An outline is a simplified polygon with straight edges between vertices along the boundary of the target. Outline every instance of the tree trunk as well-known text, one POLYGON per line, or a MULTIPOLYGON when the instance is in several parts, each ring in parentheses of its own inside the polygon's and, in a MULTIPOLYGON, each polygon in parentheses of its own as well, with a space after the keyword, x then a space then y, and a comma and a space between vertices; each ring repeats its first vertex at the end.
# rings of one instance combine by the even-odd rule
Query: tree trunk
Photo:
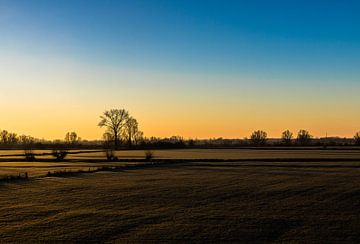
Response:
POLYGON ((114 131, 114 147, 116 151, 118 148, 118 140, 117 131, 114 131))
POLYGON ((129 139, 128 144, 130 148, 132 145, 132 140, 131 135, 129 135, 129 139))

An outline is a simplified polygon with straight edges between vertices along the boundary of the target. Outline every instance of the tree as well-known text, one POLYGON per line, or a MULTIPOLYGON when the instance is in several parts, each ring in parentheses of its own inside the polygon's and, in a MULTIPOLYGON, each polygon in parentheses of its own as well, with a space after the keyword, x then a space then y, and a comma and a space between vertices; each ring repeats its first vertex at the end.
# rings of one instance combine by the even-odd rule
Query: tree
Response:
POLYGON ((135 137, 138 132, 138 123, 136 119, 132 117, 129 117, 129 118, 125 124, 123 134, 128 143, 128 146, 131 147, 133 143, 134 140, 135 142, 135 137))
POLYGON ((286 145, 291 145, 291 144, 293 137, 293 133, 291 131, 287 130, 282 133, 282 138, 281 136, 282 142, 286 145))
POLYGON ((8 144, 14 145, 18 143, 19 139, 18 141, 18 137, 16 133, 9 133, 8 136, 7 141, 8 139, 8 144))
POLYGON ((134 142, 137 146, 138 145, 144 142, 144 133, 141 131, 137 131, 137 132, 134 137, 134 142))
POLYGON ((360 132, 357 132, 354 137, 354 140, 356 145, 360 145, 360 132))
POLYGON ((0 133, 0 140, 2 144, 8 144, 8 133, 9 135, 8 131, 4 130, 3 129, 0 133))
POLYGON ((312 136, 307 130, 301 130, 298 132, 297 139, 298 143, 301 145, 308 145, 310 143, 312 136))
POLYGON ((265 131, 257 130, 259 131, 254 131, 251 136, 250 138, 251 142, 255 145, 264 145, 266 144, 267 134, 265 131))
POLYGON ((103 140, 106 142, 110 143, 114 141, 114 137, 113 137, 112 133, 106 132, 103 134, 103 140))
POLYGON ((35 142, 35 138, 34 138, 30 136, 22 135, 18 137, 18 141, 20 144, 26 146, 24 145, 33 144, 35 142))
POLYGON ((111 133, 107 132, 106 131, 103 135, 103 147, 105 150, 105 154, 108 161, 117 161, 118 159, 115 154, 113 148, 112 143, 114 140, 114 138, 111 133))
POLYGON ((121 132, 123 128, 127 122, 129 118, 129 112, 123 109, 110 109, 112 110, 105 111, 102 116, 100 116, 101 120, 98 125, 98 126, 102 127, 106 127, 108 133, 113 137, 115 149, 117 149, 119 144, 119 139, 121 135, 121 132))
POLYGON ((67 144, 69 144, 73 145, 77 143, 80 139, 77 134, 76 132, 68 132, 65 136, 65 140, 67 144))

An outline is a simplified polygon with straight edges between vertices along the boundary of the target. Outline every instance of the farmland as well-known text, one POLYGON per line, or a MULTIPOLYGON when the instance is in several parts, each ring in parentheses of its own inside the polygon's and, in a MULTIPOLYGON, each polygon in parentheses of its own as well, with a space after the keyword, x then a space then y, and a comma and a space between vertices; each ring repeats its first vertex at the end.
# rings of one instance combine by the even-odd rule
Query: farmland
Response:
MULTIPOLYGON (((357 165, 357 159, 360 159, 360 150, 266 150, 238 149, 180 149, 178 150, 153 150, 154 160, 170 160, 174 161, 179 160, 194 160, 198 161, 205 160, 229 160, 234 161, 241 160, 243 164, 251 161, 260 162, 265 162, 270 160, 272 164, 280 163, 286 165, 293 164, 294 160, 297 165, 310 160, 310 164, 319 164, 327 166, 331 165, 339 163, 343 160, 348 161, 347 165, 357 165)), ((30 177, 43 175, 50 171, 67 170, 84 170, 102 166, 117 166, 133 164, 138 164, 137 160, 143 160, 145 153, 143 150, 129 150, 117 151, 116 155, 122 162, 107 162, 103 152, 94 152, 90 150, 88 152, 77 154, 70 154, 66 159, 68 160, 61 162, 56 162, 52 156, 41 156, 37 157, 38 161, 34 162, 26 162, 23 156, 9 157, 0 157, 0 175, 13 174, 28 172, 30 177)), ((20 150, 6 151, 0 151, 0 155, 20 155, 24 153, 20 150)), ((36 150, 33 152, 39 154, 48 153, 52 151, 40 150, 36 150)))
MULTIPOLYGON (((50 157, 36 162, 19 162, 3 159, 0 163, 0 174, 28 171, 30 176, 29 181, 0 184, 0 237, 3 242, 34 241, 152 241, 206 241, 279 242, 287 241, 304 242, 344 242, 360 242, 358 231, 360 224, 360 159, 360 152, 355 150, 253 150, 217 149, 219 150, 154 150, 155 162, 167 159, 170 163, 111 172, 99 172, 91 174, 80 174, 69 177, 44 177, 47 172, 62 169, 73 170, 106 165, 118 166, 126 164, 143 164, 144 151, 118 151, 121 162, 107 162, 101 152, 70 155, 65 162, 53 162, 50 157), (211 161, 205 159, 219 159, 211 161)), ((2 155, 10 153, 6 150, 2 155)))

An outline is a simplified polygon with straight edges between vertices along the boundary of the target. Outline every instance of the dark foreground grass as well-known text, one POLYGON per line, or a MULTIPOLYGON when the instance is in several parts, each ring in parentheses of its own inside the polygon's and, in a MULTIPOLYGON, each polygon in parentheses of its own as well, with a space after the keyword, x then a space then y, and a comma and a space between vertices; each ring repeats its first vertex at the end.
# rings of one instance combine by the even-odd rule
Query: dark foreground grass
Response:
POLYGON ((194 164, 173 165, 117 172, 98 172, 94 174, 80 174, 76 177, 65 178, 57 177, 34 179, 31 184, 13 184, 5 185, 0 188, 0 238, 2 242, 26 242, 59 241, 69 242, 82 241, 156 242, 160 241, 183 242, 285 242, 360 242, 360 169, 336 167, 337 168, 305 167, 295 168, 258 166, 238 167, 194 164))

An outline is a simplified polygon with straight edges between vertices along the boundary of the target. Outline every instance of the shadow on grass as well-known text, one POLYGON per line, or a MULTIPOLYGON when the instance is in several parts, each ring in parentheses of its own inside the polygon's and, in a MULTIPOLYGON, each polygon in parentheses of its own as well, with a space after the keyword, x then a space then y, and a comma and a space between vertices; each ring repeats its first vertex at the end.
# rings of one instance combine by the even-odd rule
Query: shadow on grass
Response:
POLYGON ((101 166, 103 167, 90 168, 87 170, 63 170, 51 172, 49 171, 46 175, 46 177, 67 177, 76 176, 80 174, 94 173, 104 171, 114 171, 118 168, 117 167, 105 166, 101 166))
POLYGON ((18 175, 9 175, 1 176, 0 179, 0 183, 9 183, 14 182, 25 181, 29 180, 28 173, 26 172, 23 174, 19 173, 18 175))

